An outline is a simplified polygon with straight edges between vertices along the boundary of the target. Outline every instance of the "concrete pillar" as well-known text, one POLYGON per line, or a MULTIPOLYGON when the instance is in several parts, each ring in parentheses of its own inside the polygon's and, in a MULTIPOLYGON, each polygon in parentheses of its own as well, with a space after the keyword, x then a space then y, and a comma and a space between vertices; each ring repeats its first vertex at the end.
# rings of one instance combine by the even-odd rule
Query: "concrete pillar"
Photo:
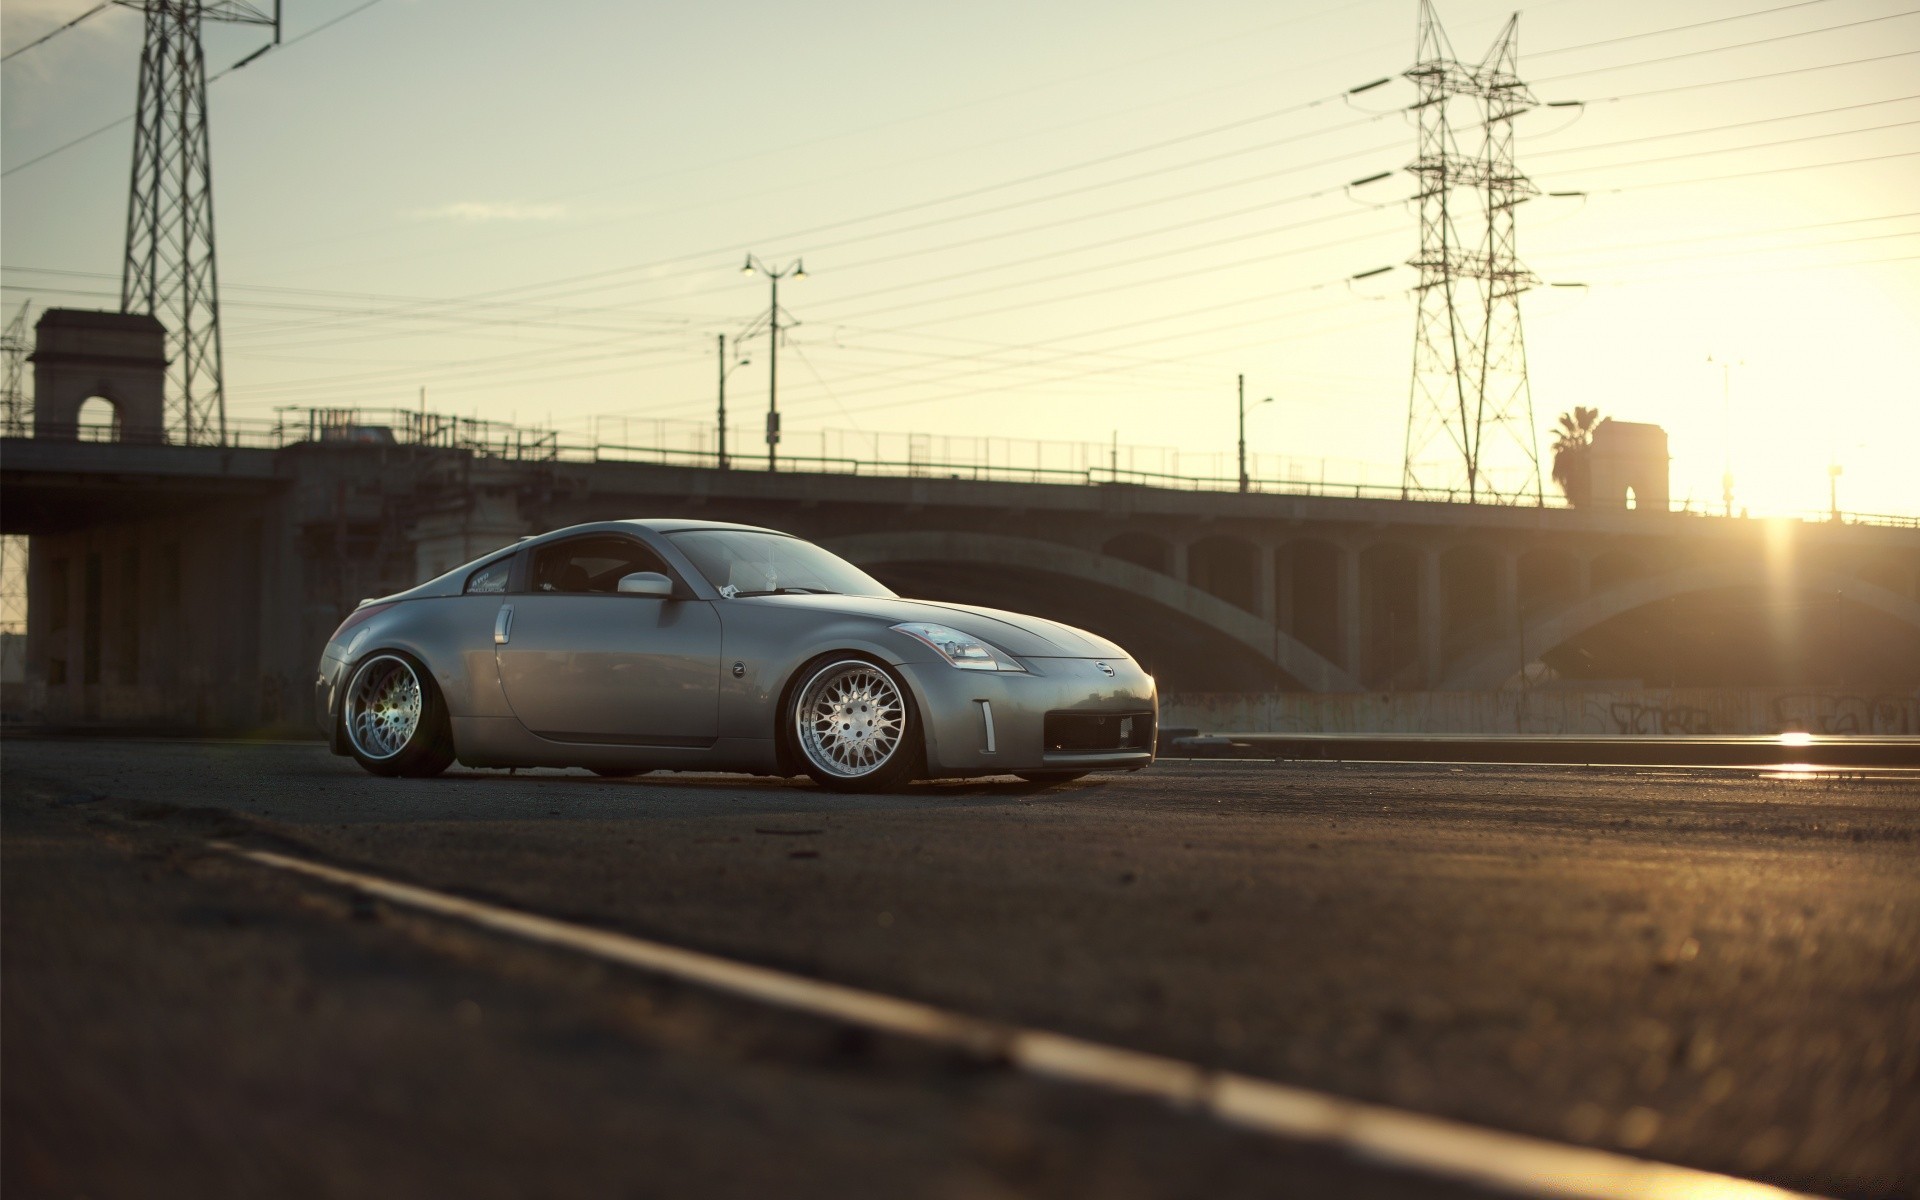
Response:
POLYGON ((1509 549, 1496 551, 1494 561, 1496 574, 1494 592, 1494 604, 1496 628, 1501 631, 1502 636, 1515 629, 1519 611, 1518 590, 1518 554, 1509 549))
POLYGON ((1257 543, 1255 550, 1255 600, 1257 615, 1270 624, 1275 623, 1277 610, 1276 587, 1276 576, 1273 547, 1257 543))
POLYGON ((1339 546, 1339 580, 1338 595, 1339 633, 1342 650, 1342 665, 1349 673, 1358 677, 1362 660, 1362 623, 1360 564, 1361 555, 1358 545, 1339 546))
POLYGON ((1268 549, 1268 561, 1273 572, 1274 607, 1272 617, 1274 624, 1290 636, 1295 636, 1294 593, 1294 575, 1296 566, 1293 554, 1289 551, 1283 555, 1281 546, 1268 549))
POLYGON ((1438 684, 1443 674, 1442 645, 1443 624, 1440 552, 1437 546, 1428 545, 1421 549, 1418 562, 1417 626, 1418 650, 1425 686, 1432 688, 1438 684))

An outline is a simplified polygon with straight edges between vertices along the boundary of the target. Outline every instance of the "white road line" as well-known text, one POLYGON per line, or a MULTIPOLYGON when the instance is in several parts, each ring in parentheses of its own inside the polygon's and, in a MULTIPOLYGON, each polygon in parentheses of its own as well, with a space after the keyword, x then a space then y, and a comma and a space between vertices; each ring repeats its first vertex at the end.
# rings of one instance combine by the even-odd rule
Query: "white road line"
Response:
POLYGON ((397 905, 457 920, 536 943, 581 953, 771 1005, 1002 1059, 1030 1074, 1162 1101, 1234 1126, 1293 1140, 1330 1146, 1386 1166, 1458 1180, 1524 1196, 1635 1200, 1779 1200, 1800 1195, 1760 1183, 1374 1105, 1083 1039, 984 1020, 924 1004, 489 904, 281 854, 213 842, 212 847, 258 864, 351 888, 397 905))

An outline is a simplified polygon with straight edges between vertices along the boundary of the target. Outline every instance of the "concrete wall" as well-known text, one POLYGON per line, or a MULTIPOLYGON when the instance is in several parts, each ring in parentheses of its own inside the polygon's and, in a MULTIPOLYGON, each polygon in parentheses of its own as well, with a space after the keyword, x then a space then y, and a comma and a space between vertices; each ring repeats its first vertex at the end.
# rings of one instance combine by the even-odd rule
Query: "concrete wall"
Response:
POLYGON ((1200 694, 1163 694, 1161 723, 1164 728, 1193 727, 1209 733, 1668 734, 1769 735, 1786 733, 1920 735, 1920 685, 1907 690, 1861 691, 1842 689, 1550 689, 1471 692, 1200 694))

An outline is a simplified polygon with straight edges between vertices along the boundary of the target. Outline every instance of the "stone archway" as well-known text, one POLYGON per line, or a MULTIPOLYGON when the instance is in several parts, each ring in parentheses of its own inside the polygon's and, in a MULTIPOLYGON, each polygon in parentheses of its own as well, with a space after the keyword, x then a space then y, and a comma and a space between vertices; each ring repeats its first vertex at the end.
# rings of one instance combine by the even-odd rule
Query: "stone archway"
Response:
POLYGON ((157 444, 165 441, 166 333, 160 322, 150 315, 50 308, 36 323, 36 346, 30 358, 35 370, 34 437, 71 440, 79 435, 81 409, 91 400, 102 399, 114 406, 120 442, 157 444))

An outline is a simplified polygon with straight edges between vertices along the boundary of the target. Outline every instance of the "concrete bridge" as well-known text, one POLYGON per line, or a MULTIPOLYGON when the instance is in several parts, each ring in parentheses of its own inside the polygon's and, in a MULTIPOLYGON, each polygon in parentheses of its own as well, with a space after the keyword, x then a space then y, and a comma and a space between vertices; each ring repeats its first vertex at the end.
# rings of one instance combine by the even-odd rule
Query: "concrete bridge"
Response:
POLYGON ((6 532, 31 534, 27 700, 43 719, 229 727, 302 721, 310 662, 333 625, 361 597, 401 589, 531 532, 611 516, 701 516, 775 526, 825 543, 904 593, 1032 611, 1112 634, 1148 664, 1168 691, 1359 691, 1495 689, 1522 676, 1678 685, 1920 682, 1920 528, 1719 518, 1651 511, 1589 511, 941 477, 753 471, 489 453, 467 447, 320 439, 268 450, 78 441, 55 436, 0 443, 0 510, 6 532))

